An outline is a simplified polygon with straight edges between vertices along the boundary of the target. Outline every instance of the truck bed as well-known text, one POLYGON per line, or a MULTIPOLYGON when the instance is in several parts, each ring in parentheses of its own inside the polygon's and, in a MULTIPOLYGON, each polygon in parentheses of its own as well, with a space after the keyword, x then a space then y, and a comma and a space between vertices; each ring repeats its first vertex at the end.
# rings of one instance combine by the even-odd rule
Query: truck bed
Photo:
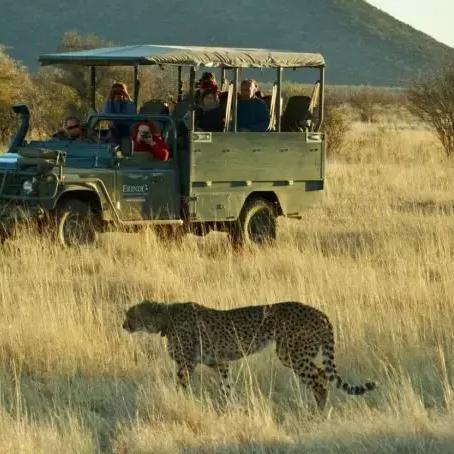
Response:
POLYGON ((253 192, 275 193, 285 215, 297 215, 306 207, 315 202, 321 194, 323 186, 325 159, 324 154, 324 139, 321 133, 216 133, 196 132, 191 134, 190 143, 189 184, 188 192, 192 201, 192 217, 201 220, 223 220, 236 219, 246 198, 253 192))

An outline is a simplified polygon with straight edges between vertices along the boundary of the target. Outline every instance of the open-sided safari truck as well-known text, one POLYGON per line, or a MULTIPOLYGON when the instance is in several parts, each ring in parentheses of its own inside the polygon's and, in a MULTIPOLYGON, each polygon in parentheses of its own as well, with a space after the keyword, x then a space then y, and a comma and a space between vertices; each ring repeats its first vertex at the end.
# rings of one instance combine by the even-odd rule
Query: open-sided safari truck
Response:
POLYGON ((157 226, 170 235, 188 231, 202 236, 211 230, 225 231, 236 244, 271 242, 276 236, 276 217, 283 216, 298 218, 304 209, 319 200, 324 187, 325 149, 324 135, 320 131, 323 119, 324 77, 325 62, 321 55, 315 54, 249 49, 143 45, 89 50, 40 56, 41 64, 85 65, 91 70, 93 108, 95 112, 95 92, 96 66, 130 65, 134 68, 134 100, 138 101, 139 81, 139 65, 177 66, 178 70, 177 102, 171 113, 163 114, 161 103, 156 100, 135 115, 92 114, 87 120, 89 140, 68 141, 62 140, 26 141, 30 114, 26 106, 15 106, 15 111, 21 118, 21 124, 6 154, 0 157, 0 225, 3 238, 7 237, 17 222, 36 219, 53 229, 59 241, 66 245, 90 243, 105 229, 144 225, 157 226), (270 122, 267 132, 240 132, 237 126, 237 112, 240 77, 246 68, 272 69, 276 82, 268 99, 270 122), (223 132, 200 131, 194 119, 194 100, 197 72, 201 67, 220 72, 225 101, 226 125, 223 132), (110 125, 118 121, 131 125, 142 120, 152 121, 160 130, 171 151, 171 160, 159 161, 145 153, 131 153, 131 137, 121 141, 120 147, 106 140, 110 125), (296 70, 303 68, 315 69, 318 77, 310 96, 295 96, 282 103, 282 82, 284 70, 296 70), (188 92, 183 96, 183 78, 188 75, 188 92))

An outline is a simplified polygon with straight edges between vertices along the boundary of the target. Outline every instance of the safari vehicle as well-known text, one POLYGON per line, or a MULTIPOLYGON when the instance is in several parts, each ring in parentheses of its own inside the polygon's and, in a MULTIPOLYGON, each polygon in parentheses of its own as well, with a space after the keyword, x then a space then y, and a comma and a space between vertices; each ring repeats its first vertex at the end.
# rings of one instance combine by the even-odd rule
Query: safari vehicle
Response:
POLYGON ((172 113, 163 113, 161 100, 149 103, 135 115, 91 114, 86 122, 89 141, 72 141, 58 140, 26 141, 30 113, 25 105, 13 108, 21 118, 20 126, 6 154, 0 156, 0 225, 3 238, 8 237, 18 222, 36 220, 54 233, 63 245, 87 244, 95 241, 99 233, 107 229, 134 228, 138 226, 154 226, 170 235, 188 232, 203 235, 212 230, 226 231, 235 244, 255 243, 260 244, 275 240, 278 216, 300 218, 303 210, 317 202, 323 193, 325 166, 325 142, 322 134, 325 62, 321 55, 314 54, 251 49, 142 45, 43 55, 39 58, 42 65, 61 64, 85 65, 91 74, 91 102, 95 113, 95 92, 96 68, 101 66, 128 65, 134 67, 134 101, 139 99, 139 67, 143 65, 176 66, 178 74, 177 101, 172 113), (240 75, 248 68, 272 69, 276 80, 268 100, 270 123, 267 132, 240 132, 236 123, 240 75), (204 67, 220 72, 225 98, 226 125, 223 132, 201 132, 195 123, 194 104, 197 71, 204 67), (171 151, 171 160, 157 161, 149 154, 132 152, 130 137, 123 138, 119 146, 107 142, 110 124, 120 121, 132 125, 141 120, 154 121, 171 151), (282 102, 283 70, 293 70, 312 68, 318 77, 310 96, 289 97, 285 109, 282 102), (187 76, 188 93, 183 97, 183 79, 187 76))

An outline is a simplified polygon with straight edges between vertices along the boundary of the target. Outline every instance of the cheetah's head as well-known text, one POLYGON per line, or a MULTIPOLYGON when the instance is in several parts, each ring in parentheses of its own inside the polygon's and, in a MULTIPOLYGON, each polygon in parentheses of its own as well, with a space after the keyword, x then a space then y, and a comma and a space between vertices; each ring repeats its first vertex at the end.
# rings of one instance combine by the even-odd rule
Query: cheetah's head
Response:
POLYGON ((144 331, 150 333, 158 333, 163 331, 167 324, 167 308, 165 304, 156 302, 143 301, 129 309, 126 314, 126 318, 123 324, 124 329, 131 333, 140 331, 144 331))

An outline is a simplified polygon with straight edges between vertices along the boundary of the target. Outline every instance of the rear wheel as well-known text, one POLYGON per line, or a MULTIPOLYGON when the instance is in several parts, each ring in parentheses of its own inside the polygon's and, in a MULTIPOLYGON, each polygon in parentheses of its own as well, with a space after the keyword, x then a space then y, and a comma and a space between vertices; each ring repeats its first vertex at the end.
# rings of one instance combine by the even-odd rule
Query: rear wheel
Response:
POLYGON ((94 244, 97 240, 101 222, 99 217, 93 210, 90 204, 79 199, 68 199, 61 204, 57 209, 56 224, 57 241, 62 245, 68 247, 80 246, 94 244))
POLYGON ((252 245, 256 245, 260 246, 275 242, 277 231, 277 219, 275 207, 271 203, 264 199, 260 198, 255 198, 246 202, 241 212, 238 220, 232 227, 229 233, 231 241, 235 246, 252 245))

